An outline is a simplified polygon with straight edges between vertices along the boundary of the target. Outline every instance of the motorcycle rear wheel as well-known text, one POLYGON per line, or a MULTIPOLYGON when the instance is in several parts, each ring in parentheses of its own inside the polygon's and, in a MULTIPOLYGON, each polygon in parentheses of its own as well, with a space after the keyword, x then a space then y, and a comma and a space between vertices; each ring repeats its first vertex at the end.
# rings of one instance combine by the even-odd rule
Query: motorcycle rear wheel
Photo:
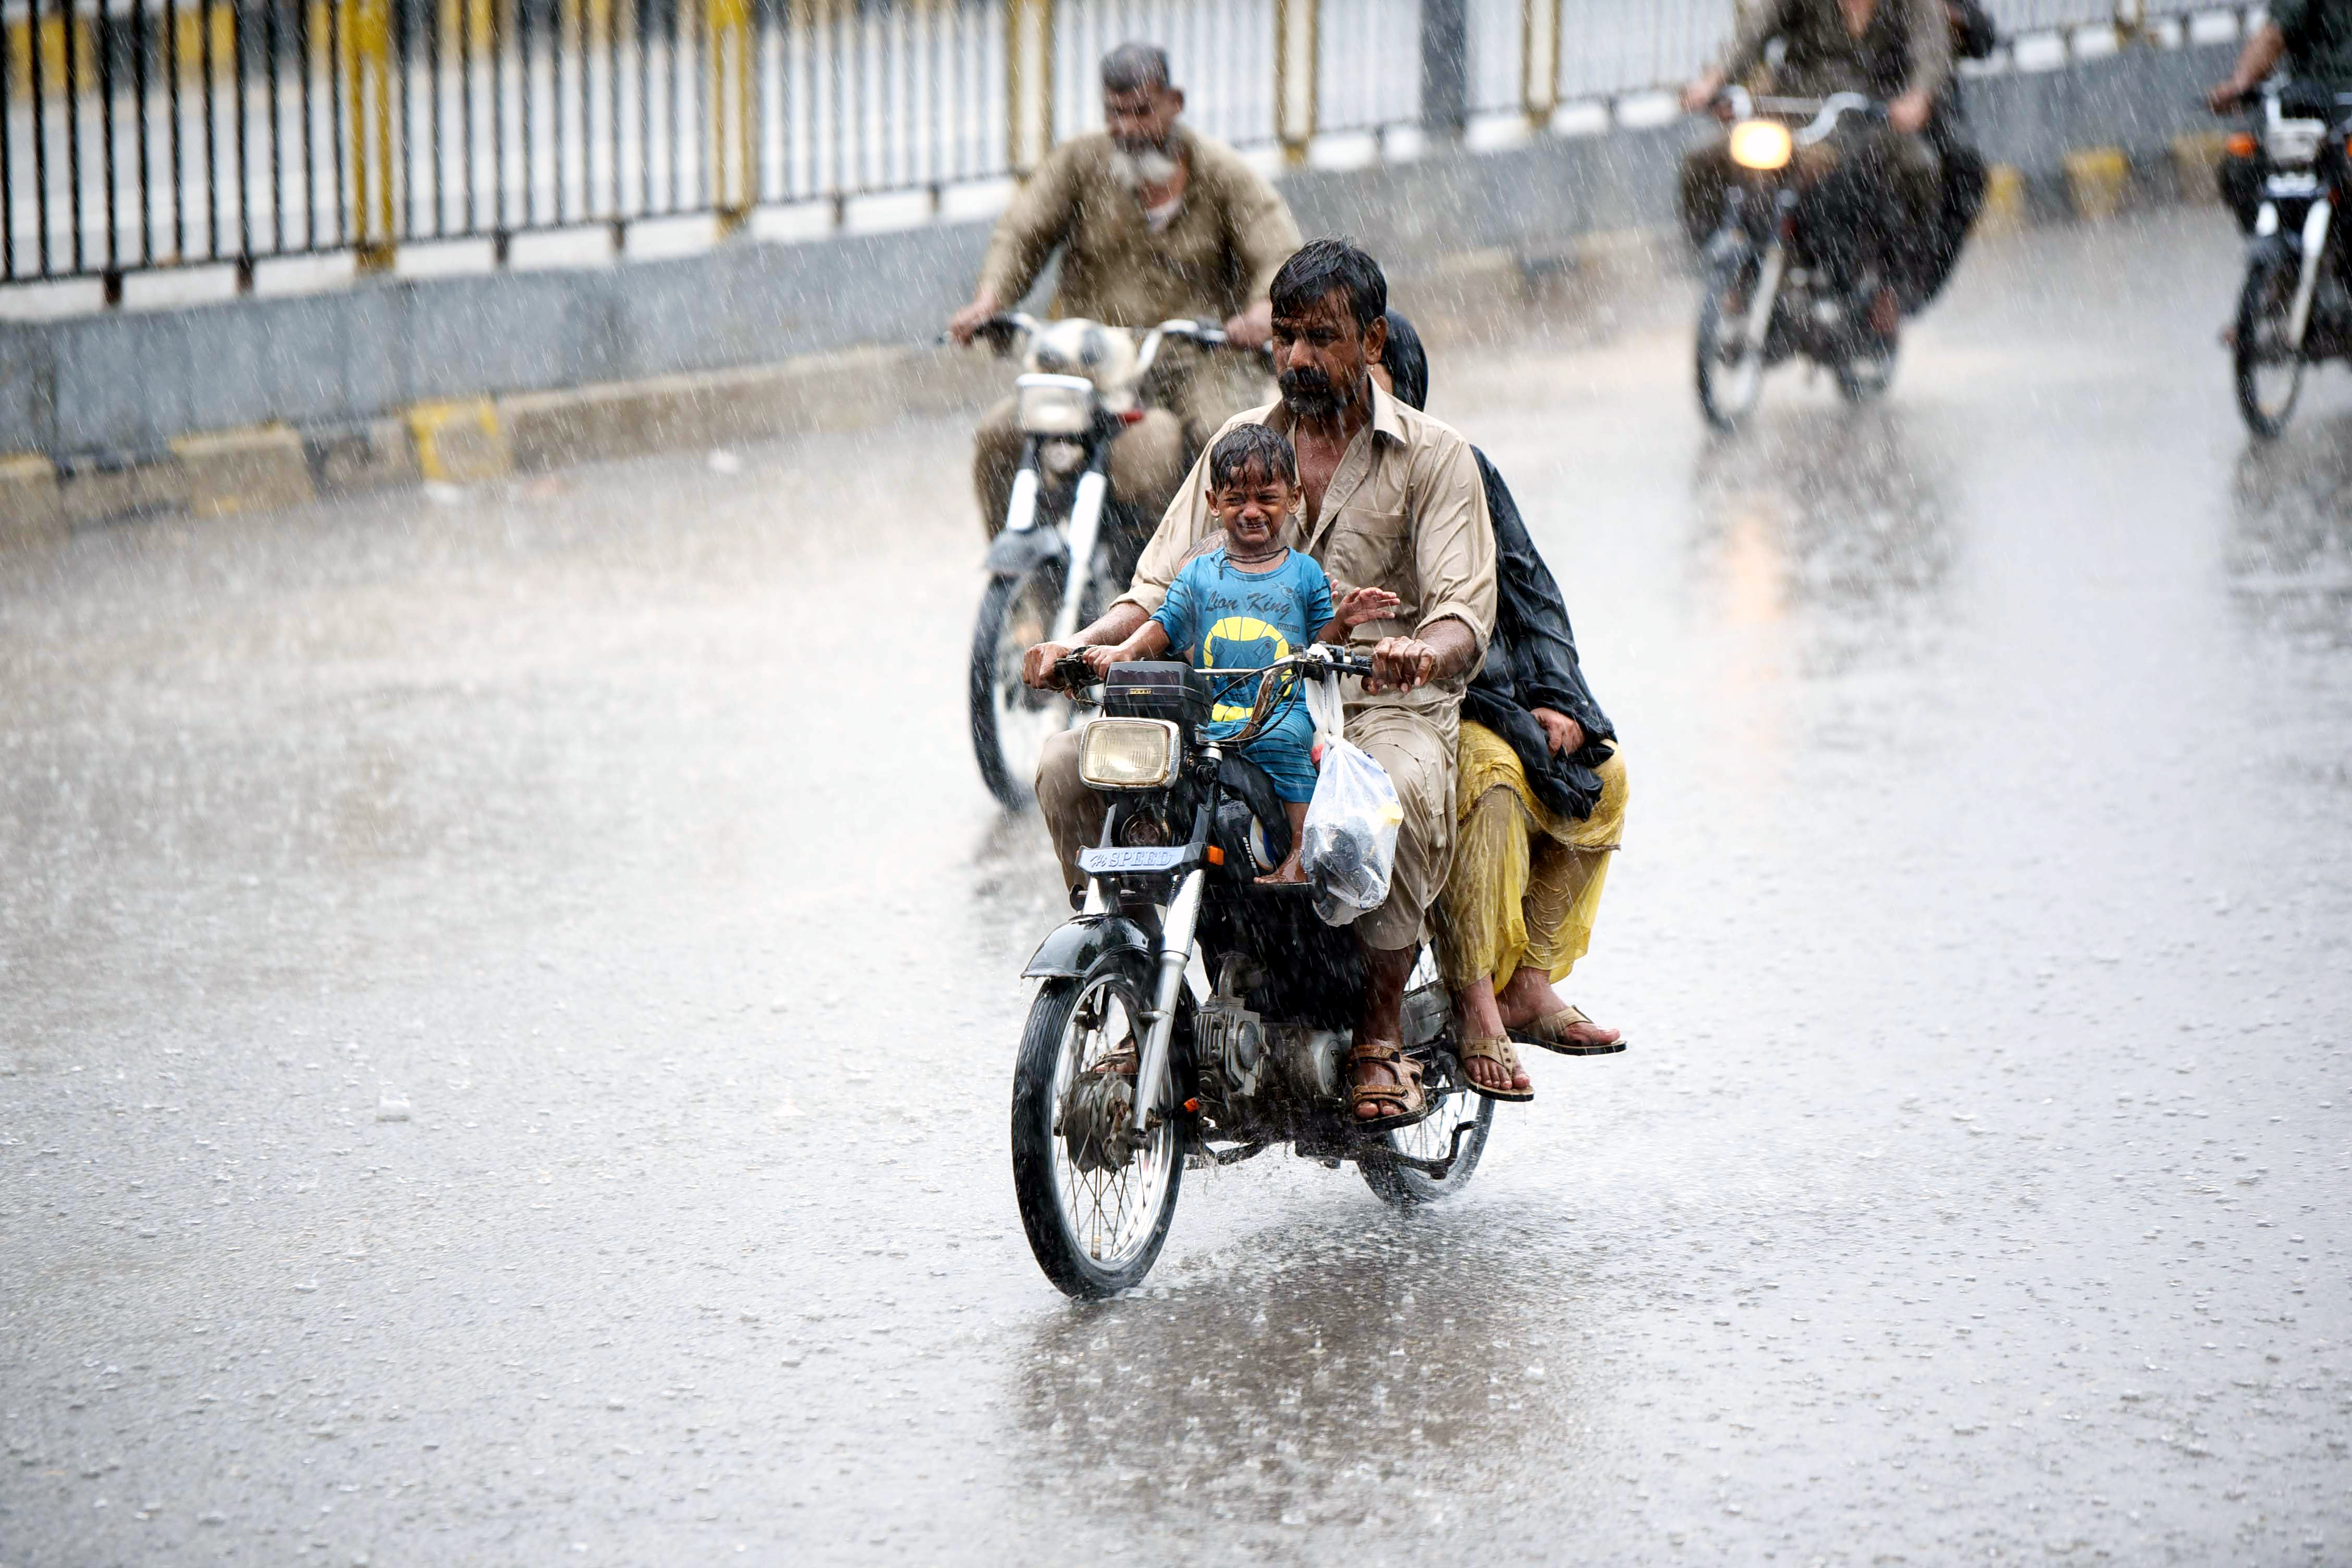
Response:
POLYGON ((1458 1154, 1443 1180, 1386 1158, 1376 1149, 1358 1157, 1359 1168, 1369 1188, 1385 1202, 1399 1208, 1418 1206, 1454 1196, 1467 1185, 1480 1160, 1491 1131, 1496 1102, 1471 1092, 1457 1076, 1435 1099, 1437 1107, 1429 1117, 1410 1126, 1391 1130, 1382 1136, 1389 1151, 1421 1159, 1442 1159, 1451 1147, 1456 1128, 1466 1121, 1474 1129, 1463 1137, 1458 1154))
POLYGON ((1034 1002, 1016 1060, 1011 1121, 1013 1171, 1018 1208, 1035 1258, 1047 1278, 1065 1293, 1079 1299, 1105 1299, 1140 1283, 1156 1261, 1170 1229, 1181 1188, 1184 1142, 1176 1118, 1164 1120, 1146 1136, 1143 1145, 1115 1171, 1077 1170, 1055 1122, 1071 1083, 1087 1066, 1123 1047, 1140 1057, 1145 1028, 1139 1017, 1150 988, 1150 967, 1140 954, 1125 950, 1107 956, 1083 977, 1048 979, 1034 1002))
POLYGON ((1744 332, 1750 291, 1757 284, 1759 268, 1753 255, 1715 268, 1709 276, 1698 319, 1696 361, 1696 389, 1704 415, 1715 428, 1729 433, 1751 412, 1759 399, 1765 363, 1765 353, 1740 341, 1727 345, 1726 333, 1738 337, 1744 332), (1731 308, 1736 297, 1740 309, 1736 314, 1731 308))
POLYGON ((2299 275, 2298 262, 2285 254, 2259 257, 2250 267, 2242 292, 2236 321, 2233 367, 2237 400, 2245 425, 2258 439, 2273 439, 2284 431, 2298 400, 2307 362, 2299 350, 2288 349, 2284 342, 2299 275))
POLYGON ((1023 654, 1050 634, 1062 593, 1063 569, 1058 562, 1047 560, 1020 577, 1000 576, 991 581, 982 601, 973 631, 968 679, 971 734, 975 758, 986 786, 1007 811, 1024 811, 1034 801, 1032 783, 1045 740, 1069 723, 1073 706, 1061 693, 1029 689, 1020 678, 1023 654))

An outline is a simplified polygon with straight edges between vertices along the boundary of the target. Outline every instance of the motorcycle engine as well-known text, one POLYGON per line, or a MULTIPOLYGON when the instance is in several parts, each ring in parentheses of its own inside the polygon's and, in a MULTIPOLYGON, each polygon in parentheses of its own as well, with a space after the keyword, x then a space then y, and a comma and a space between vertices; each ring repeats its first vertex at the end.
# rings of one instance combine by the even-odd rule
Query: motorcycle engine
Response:
POLYGON ((1257 1091, 1261 1070, 1265 1058, 1265 1032, 1260 1016, 1243 1005, 1241 998, 1220 992, 1199 1007, 1194 1017, 1196 1057, 1204 1079, 1213 1071, 1223 1092, 1216 1097, 1226 1101, 1250 1097, 1257 1091))

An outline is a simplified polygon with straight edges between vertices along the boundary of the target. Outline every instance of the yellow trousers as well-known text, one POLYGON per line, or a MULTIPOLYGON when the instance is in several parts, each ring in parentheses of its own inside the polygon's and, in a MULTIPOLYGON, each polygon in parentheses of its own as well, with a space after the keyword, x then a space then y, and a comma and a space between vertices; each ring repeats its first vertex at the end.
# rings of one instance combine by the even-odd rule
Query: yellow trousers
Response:
POLYGON ((1456 991, 1484 976, 1501 988, 1522 966, 1543 971, 1553 984, 1564 978, 1588 948, 1611 856, 1620 846, 1628 791, 1622 749, 1597 770, 1604 788, 1591 816, 1581 820, 1554 813, 1533 794, 1517 753, 1495 732, 1465 719, 1460 725, 1456 794, 1457 841, 1438 921, 1440 965, 1446 984, 1456 991))

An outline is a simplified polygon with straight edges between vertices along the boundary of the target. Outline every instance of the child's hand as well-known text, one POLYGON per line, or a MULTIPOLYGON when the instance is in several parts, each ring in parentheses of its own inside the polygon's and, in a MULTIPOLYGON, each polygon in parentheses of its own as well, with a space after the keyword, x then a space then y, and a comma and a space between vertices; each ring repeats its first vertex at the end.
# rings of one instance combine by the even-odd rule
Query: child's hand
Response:
POLYGON ((1096 645, 1082 649, 1082 657, 1097 678, 1107 678, 1109 668, 1115 663, 1129 661, 1123 647, 1096 645))
POLYGON ((1352 629, 1368 622, 1387 617, 1401 603, 1398 595, 1374 587, 1360 587, 1351 590, 1342 597, 1336 616, 1344 627, 1352 629))

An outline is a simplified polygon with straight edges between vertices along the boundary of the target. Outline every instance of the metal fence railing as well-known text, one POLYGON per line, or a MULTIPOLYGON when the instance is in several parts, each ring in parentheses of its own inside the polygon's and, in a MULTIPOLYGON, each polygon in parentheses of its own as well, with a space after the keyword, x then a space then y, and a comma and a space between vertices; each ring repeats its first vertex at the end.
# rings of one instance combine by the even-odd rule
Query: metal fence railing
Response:
MULTIPOLYGON (((338 250, 379 266, 404 243, 600 226, 701 213, 732 224, 760 206, 943 189, 1024 172, 1058 136, 1100 123, 1094 63, 1115 42, 1147 37, 1169 48, 1195 125, 1236 144, 1304 154, 1314 136, 1516 113, 1540 126, 1559 103, 1621 95, 1681 80, 1718 47, 1733 18, 1732 0, 18 0, 0 5, 0 282, 100 276, 194 263, 236 263, 338 250)), ((2005 27, 2028 30, 2205 8, 2158 0, 1994 0, 2005 27)))

